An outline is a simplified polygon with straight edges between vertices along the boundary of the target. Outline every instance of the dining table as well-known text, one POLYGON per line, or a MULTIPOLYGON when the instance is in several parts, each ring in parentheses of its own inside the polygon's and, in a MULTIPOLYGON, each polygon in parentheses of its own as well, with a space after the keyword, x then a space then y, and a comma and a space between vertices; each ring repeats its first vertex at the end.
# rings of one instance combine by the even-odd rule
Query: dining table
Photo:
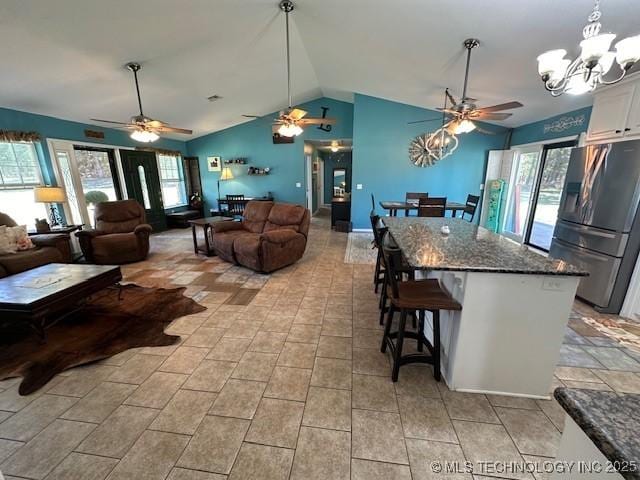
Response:
MULTIPOLYGON (((405 212, 405 216, 409 216, 409 212, 412 210, 418 210, 418 199, 414 201, 381 201, 379 202, 382 209, 389 211, 390 216, 396 217, 399 210, 403 210, 405 212)), ((466 205, 458 202, 451 202, 447 201, 445 208, 445 211, 450 211, 452 217, 457 217, 458 212, 460 211, 464 212, 466 205)))

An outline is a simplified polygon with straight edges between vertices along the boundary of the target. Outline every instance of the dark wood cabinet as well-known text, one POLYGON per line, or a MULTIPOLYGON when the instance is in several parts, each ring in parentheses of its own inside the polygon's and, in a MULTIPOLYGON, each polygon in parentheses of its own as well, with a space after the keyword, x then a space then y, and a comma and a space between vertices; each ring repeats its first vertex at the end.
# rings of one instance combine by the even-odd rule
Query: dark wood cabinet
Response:
POLYGON ((341 221, 350 222, 351 216, 351 204, 350 200, 346 200, 341 198, 333 198, 331 205, 331 226, 334 227, 337 221, 341 221))

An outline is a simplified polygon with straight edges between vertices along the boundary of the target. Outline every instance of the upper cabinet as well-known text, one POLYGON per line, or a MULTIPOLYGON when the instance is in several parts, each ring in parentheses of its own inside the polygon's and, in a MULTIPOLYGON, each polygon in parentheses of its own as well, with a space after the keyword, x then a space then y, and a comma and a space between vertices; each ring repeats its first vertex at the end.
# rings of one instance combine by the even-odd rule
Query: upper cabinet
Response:
POLYGON ((627 82, 603 89, 595 94, 587 135, 587 142, 599 142, 607 140, 623 140, 629 137, 640 135, 640 81, 636 80, 632 82, 627 82))

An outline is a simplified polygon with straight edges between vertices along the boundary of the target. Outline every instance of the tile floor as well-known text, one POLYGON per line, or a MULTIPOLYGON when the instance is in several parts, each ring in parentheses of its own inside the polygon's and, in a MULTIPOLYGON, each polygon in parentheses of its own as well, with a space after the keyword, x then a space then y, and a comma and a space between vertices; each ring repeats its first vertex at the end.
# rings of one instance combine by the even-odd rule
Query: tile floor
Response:
MULTIPOLYGON (((450 392, 444 383, 434 383, 429 366, 403 366, 397 385, 389 380, 389 359, 378 351, 382 332, 378 326, 377 301, 371 287, 372 265, 344 264, 347 235, 330 232, 325 218, 313 220, 306 257, 294 266, 270 275, 260 275, 215 259, 194 256, 189 231, 172 231, 152 237, 153 252, 147 261, 122 268, 128 281, 149 286, 186 286, 186 293, 209 308, 206 312, 176 320, 168 330, 182 337, 181 345, 131 350, 101 362, 65 372, 32 396, 18 397, 16 379, 0 382, 0 470, 7 479, 19 478, 56 480, 149 479, 191 480, 252 479, 430 479, 438 476, 429 469, 432 460, 487 461, 543 461, 555 456, 563 425, 563 411, 554 400, 535 400, 450 392)), ((622 347, 582 319, 594 313, 579 304, 571 318, 554 385, 640 393, 640 353, 622 347)))

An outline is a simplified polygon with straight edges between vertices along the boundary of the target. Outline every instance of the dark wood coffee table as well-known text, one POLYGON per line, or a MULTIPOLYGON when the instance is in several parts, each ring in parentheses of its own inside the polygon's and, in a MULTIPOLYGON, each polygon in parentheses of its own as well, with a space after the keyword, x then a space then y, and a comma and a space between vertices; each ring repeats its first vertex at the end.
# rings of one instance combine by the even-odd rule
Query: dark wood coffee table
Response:
POLYGON ((208 256, 216 255, 215 254, 210 245, 210 228, 216 223, 227 221, 233 221, 234 219, 230 217, 220 216, 214 216, 191 220, 187 222, 191 225, 194 249, 194 254, 202 253, 208 256), (204 233, 204 244, 199 244, 196 231, 197 227, 202 228, 204 233))
POLYGON ((117 285, 123 279, 119 266, 109 266, 74 264, 53 264, 46 265, 0 279, 0 317, 11 320, 26 321, 33 327, 43 340, 45 339, 45 328, 77 310, 87 298, 105 288, 117 285))

